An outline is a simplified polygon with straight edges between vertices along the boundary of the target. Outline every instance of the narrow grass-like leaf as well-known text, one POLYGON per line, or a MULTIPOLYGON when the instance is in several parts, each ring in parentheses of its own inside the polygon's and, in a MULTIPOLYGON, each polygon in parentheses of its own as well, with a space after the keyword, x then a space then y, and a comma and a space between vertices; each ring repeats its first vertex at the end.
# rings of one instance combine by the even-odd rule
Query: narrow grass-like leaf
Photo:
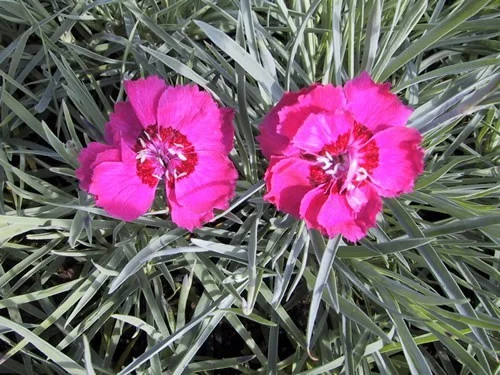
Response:
MULTIPOLYGON (((64 369, 69 373, 77 375, 84 375, 88 372, 72 359, 30 331, 22 326, 13 322, 5 317, 0 316, 0 326, 5 327, 12 330, 22 337, 34 346, 50 359, 52 360, 64 369)), ((0 359, 0 364, 4 362, 7 358, 6 356, 2 359, 0 359)))
MULTIPOLYGON (((104 284, 109 277, 107 273, 104 273, 97 269, 89 275, 87 279, 85 284, 81 286, 75 291, 74 295, 78 295, 78 302, 74 308, 72 312, 67 319, 66 324, 69 324, 90 301, 92 298, 104 284)), ((113 269, 116 268, 123 258, 123 252, 115 252, 110 256, 108 261, 105 267, 113 269)))
MULTIPOLYGON (((299 229, 297 234, 296 239, 292 245, 291 251, 286 263, 285 270, 282 281, 279 287, 275 286, 274 294, 273 299, 273 304, 280 304, 283 297, 286 291, 292 276, 298 256, 305 246, 308 239, 307 233, 304 229, 304 224, 302 224, 299 229)), ((288 292, 290 293, 294 290, 293 289, 288 292)))
POLYGON ((337 258, 360 258, 387 255, 412 249, 419 245, 423 245, 432 241, 430 238, 411 238, 407 239, 396 239, 389 242, 362 244, 362 246, 346 245, 339 246, 337 254, 337 258))
POLYGON ((179 297, 179 303, 177 313, 176 329, 182 328, 185 324, 185 319, 187 302, 190 290, 192 285, 193 279, 193 271, 188 275, 184 276, 179 297))
POLYGON ((257 254, 257 240, 258 226, 261 213, 261 209, 260 208, 253 218, 254 221, 251 228, 250 233, 250 237, 248 247, 248 279, 247 294, 248 296, 246 301, 243 305, 243 310, 245 314, 251 314, 253 309, 254 304, 256 299, 257 287, 257 266, 256 262, 257 254))
POLYGON ((372 4, 368 19, 365 40, 365 44, 363 52, 363 57, 360 70, 370 72, 373 66, 377 52, 380 33, 382 12, 382 7, 381 0, 375 0, 372 4))
POLYGON ((14 296, 0 300, 0 309, 9 307, 13 307, 51 297, 55 295, 67 292, 73 289, 80 283, 84 280, 81 279, 77 279, 65 283, 44 289, 33 292, 20 295, 14 296))
POLYGON ((183 234, 184 231, 177 229, 158 238, 140 251, 131 259, 116 278, 111 282, 109 293, 113 293, 117 289, 132 275, 136 273, 150 258, 149 257, 153 255, 162 248, 166 247, 170 243, 183 234))
POLYGON ((443 78, 449 75, 449 76, 458 74, 463 73, 485 67, 493 66, 498 63, 498 57, 496 58, 484 58, 473 61, 464 62, 451 65, 436 69, 424 74, 419 75, 415 78, 404 81, 392 90, 395 93, 399 92, 404 89, 412 85, 436 78, 443 78))
POLYGON ((216 45, 228 54, 241 66, 257 81, 262 85, 274 100, 279 100, 283 94, 283 90, 268 72, 241 47, 225 34, 222 32, 202 21, 196 21, 196 23, 216 45))
POLYGON ((250 0, 242 0, 240 5, 241 7, 241 12, 244 28, 248 48, 252 57, 255 61, 259 61, 259 54, 258 52, 256 38, 250 0))
POLYGON ((158 341, 159 340, 163 339, 163 336, 152 326, 143 321, 143 320, 133 316, 117 314, 113 314, 111 317, 118 320, 128 324, 132 325, 138 329, 143 330, 149 336, 158 341))
POLYGON ((467 19, 473 16, 489 3, 489 0, 469 0, 457 11, 441 22, 416 41, 414 42, 405 50, 390 62, 384 69, 379 78, 381 81, 385 81, 388 77, 404 64, 420 53, 431 47, 444 36, 452 31, 467 19))
POLYGON ((460 344, 458 344, 453 337, 454 334, 462 334, 459 332, 452 332, 456 330, 450 331, 451 326, 429 319, 431 317, 419 308, 414 307, 422 317, 426 317, 426 325, 432 333, 452 351, 456 354, 456 358, 460 358, 460 361, 465 364, 472 373, 480 375, 486 375, 490 373, 489 368, 487 372, 460 344))
POLYGON ((311 354, 311 341, 314 329, 314 326, 322 295, 327 279, 330 272, 342 237, 338 236, 334 239, 330 240, 325 248, 322 256, 318 273, 314 286, 308 318, 307 325, 307 348, 310 356, 311 354))
POLYGON ((84 335, 83 334, 84 353, 84 357, 86 374, 89 375, 94 375, 96 374, 94 370, 92 361, 90 344, 89 343, 88 338, 84 335))
MULTIPOLYGON (((464 295, 452 276, 434 250, 431 245, 423 245, 419 247, 419 251, 426 261, 430 269, 447 294, 451 299, 460 300, 466 299, 464 295)), ((397 200, 392 200, 387 203, 407 232, 412 236, 420 236, 423 234, 411 218, 405 211, 402 205, 397 200)), ((472 326, 471 328, 478 339, 486 348, 491 348, 491 343, 486 333, 482 330, 472 326)), ((473 318, 477 318, 476 314, 469 303, 455 305, 457 309, 460 313, 473 318)))
POLYGON ((190 363, 186 368, 189 372, 196 373, 204 371, 211 371, 221 369, 227 369, 231 368, 238 369, 239 367, 255 358, 255 356, 240 356, 242 357, 228 358, 217 360, 208 360, 190 363))
POLYGON ((409 35, 424 13, 427 10, 428 0, 418 0, 420 1, 409 3, 397 3, 396 8, 399 12, 406 8, 406 13, 402 19, 400 18, 401 14, 398 14, 398 17, 395 16, 392 24, 391 25, 391 33, 387 34, 386 41, 380 50, 379 57, 373 71, 374 76, 376 81, 383 81, 387 79, 382 77, 380 72, 383 68, 385 70, 390 60, 400 47, 407 39, 409 35), (395 32, 392 31, 394 27, 395 32))
POLYGON ((81 113, 85 113, 96 127, 102 132, 104 128, 104 124, 106 123, 106 119, 97 105, 87 88, 83 85, 74 72, 68 65, 64 58, 60 61, 53 53, 51 57, 67 82, 68 93, 73 102, 81 111, 81 113))
MULTIPOLYGON (((402 318, 395 314, 389 313, 397 331, 405 357, 410 367, 411 372, 415 374, 431 375, 432 373, 409 330, 402 318)), ((382 299, 391 309, 396 310, 397 306, 386 290, 379 288, 378 290, 382 299)))
POLYGON ((0 95, 2 102, 6 105, 27 125, 37 134, 50 144, 43 128, 42 123, 29 112, 24 106, 5 90, 3 88, 0 95))
POLYGON ((286 89, 289 90, 290 86, 290 79, 291 73, 295 59, 296 54, 299 47, 304 38, 304 32, 308 23, 309 18, 313 15, 319 5, 321 1, 316 0, 312 3, 304 17, 301 25, 298 30, 295 31, 294 34, 295 39, 290 51, 290 55, 289 55, 286 69, 285 84, 286 89))
POLYGON ((226 308, 224 309, 220 309, 220 311, 226 312, 231 314, 235 314, 243 317, 250 320, 263 325, 273 327, 277 326, 277 324, 262 317, 254 313, 246 314, 243 310, 234 308, 226 308))
POLYGON ((436 171, 431 174, 422 176, 417 182, 416 187, 419 190, 431 184, 436 181, 454 167, 460 164, 473 159, 473 156, 459 156, 457 157, 453 157, 449 163, 443 166, 436 171))
POLYGON ((154 57, 179 74, 187 78, 196 83, 205 89, 210 90, 208 81, 186 65, 175 59, 165 54, 144 46, 140 46, 143 50, 147 52, 154 57))

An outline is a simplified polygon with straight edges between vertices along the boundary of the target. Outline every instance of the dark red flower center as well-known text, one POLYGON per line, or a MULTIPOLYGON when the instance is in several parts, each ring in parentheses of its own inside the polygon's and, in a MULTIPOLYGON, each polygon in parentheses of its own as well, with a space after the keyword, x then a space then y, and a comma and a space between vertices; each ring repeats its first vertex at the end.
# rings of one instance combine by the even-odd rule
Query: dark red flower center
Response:
POLYGON ((302 156, 314 163, 310 166, 309 176, 309 180, 312 186, 316 187, 324 184, 325 190, 335 193, 340 193, 344 191, 350 191, 363 184, 373 170, 377 167, 379 162, 378 149, 376 143, 372 138, 372 133, 364 126, 356 122, 351 131, 341 135, 333 142, 324 146, 322 150, 314 155, 308 154, 302 156))
POLYGON ((145 184, 154 187, 164 175, 168 183, 172 183, 174 180, 184 178, 193 172, 198 160, 194 147, 184 134, 170 127, 165 128, 155 125, 151 125, 142 131, 137 140, 134 150, 137 154, 137 174, 145 184))

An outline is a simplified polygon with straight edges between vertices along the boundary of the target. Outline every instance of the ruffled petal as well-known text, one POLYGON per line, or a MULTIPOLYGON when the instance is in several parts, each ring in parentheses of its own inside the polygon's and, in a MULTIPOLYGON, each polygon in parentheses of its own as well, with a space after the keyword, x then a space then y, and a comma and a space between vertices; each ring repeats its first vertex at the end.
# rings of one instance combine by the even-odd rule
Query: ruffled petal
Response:
POLYGON ((416 129, 403 127, 393 127, 385 130, 374 135, 372 139, 376 144, 378 148, 378 165, 370 174, 370 179, 381 196, 388 197, 392 197, 412 191, 416 177, 423 172, 424 164, 423 158, 424 152, 420 145, 422 137, 416 129))
POLYGON ((323 188, 319 187, 311 191, 305 195, 301 203, 300 216, 305 220, 308 227, 318 230, 331 238, 339 234, 343 235, 348 240, 354 242, 365 236, 369 228, 375 226, 376 216, 382 209, 382 202, 375 190, 368 182, 361 187, 345 195, 336 193, 332 194, 327 194, 323 188))
POLYGON ((363 236, 365 232, 361 231, 354 223, 355 213, 352 208, 348 205, 344 196, 337 194, 329 194, 322 207, 321 208, 317 218, 318 222, 324 228, 327 235, 331 238, 339 234, 343 234, 348 240, 355 241, 363 236))
POLYGON ((212 210, 200 213, 200 212, 191 211, 190 207, 182 206, 177 202, 175 194, 175 190, 167 185, 167 190, 166 188, 168 203, 170 210, 171 220, 178 226, 187 230, 192 231, 195 229, 201 227, 205 223, 211 220, 214 216, 214 215, 212 210))
POLYGON ((196 166, 195 169, 189 176, 175 180, 174 184, 167 183, 167 194, 172 214, 172 220, 178 225, 190 230, 201 225, 209 217, 213 217, 212 212, 214 208, 221 209, 227 209, 230 200, 234 195, 235 186, 238 175, 234 166, 228 158, 220 154, 207 152, 199 152, 198 157, 199 162, 196 166))
MULTIPOLYGON (((277 127, 277 132, 281 135, 285 136, 290 140, 294 137, 299 129, 303 126, 304 122, 311 114, 320 113, 333 113, 345 106, 345 99, 341 88, 330 85, 314 85, 310 91, 298 97, 296 105, 287 106, 280 110, 278 114, 279 119, 279 123, 277 127)), ((283 150, 283 154, 290 155, 296 153, 296 148, 288 144, 286 149, 283 150)))
POLYGON ((232 122, 234 114, 232 110, 228 109, 220 109, 210 94, 204 91, 200 91, 198 86, 187 85, 185 86, 168 87, 162 95, 158 108, 158 122, 160 126, 166 127, 170 127, 182 133, 194 145, 197 150, 229 153, 233 145, 234 128, 232 122))
POLYGON ((404 126, 407 122, 412 112, 412 109, 402 104, 398 97, 390 92, 390 83, 377 84, 373 81, 367 72, 363 72, 356 78, 346 83, 344 90, 347 100, 347 108, 353 115, 356 121, 362 124, 372 131, 377 131, 386 126, 404 126))
POLYGON ((232 108, 222 108, 218 111, 220 111, 220 115, 222 138, 222 142, 224 146, 224 150, 225 154, 229 154, 232 149, 234 145, 234 127, 233 122, 235 113, 232 108))
POLYGON ((102 159, 106 160, 106 157, 110 158, 110 160, 116 160, 112 158, 116 155, 105 152, 113 149, 112 146, 96 142, 92 142, 81 150, 78 156, 78 160, 80 164, 79 168, 75 170, 75 175, 80 181, 80 186, 82 190, 88 191, 92 180, 92 176, 94 172, 94 168, 96 164, 96 159, 100 156, 99 160, 103 161, 102 159))
POLYGON ((353 120, 349 113, 340 110, 333 113, 326 113, 310 114, 305 120, 303 124, 297 132, 292 141, 294 146, 309 153, 318 153, 327 145, 335 143, 341 135, 348 135, 344 138, 346 142, 349 140, 350 132, 353 126, 353 120))
POLYGON ((325 229, 319 224, 318 220, 318 216, 321 209, 325 202, 328 197, 323 187, 316 187, 308 192, 303 198, 300 203, 300 218, 304 219, 308 227, 314 229, 318 230, 323 233, 326 233, 325 229))
POLYGON ((371 185, 368 183, 345 195, 331 194, 327 198, 318 215, 318 223, 324 228, 327 235, 331 238, 338 234, 342 235, 351 242, 355 242, 365 236, 369 228, 373 227, 375 224, 376 215, 381 211, 382 205, 381 199, 371 185))
POLYGON ((114 112, 110 114, 110 119, 105 126, 105 139, 108 144, 118 144, 121 140, 131 147, 134 146, 143 128, 130 102, 122 102, 115 103, 114 112))
POLYGON ((104 208, 109 214, 117 218, 127 221, 132 221, 148 211, 152 204, 155 194, 156 186, 151 187, 143 183, 137 174, 135 154, 127 147, 121 147, 121 161, 104 161, 98 164, 95 168, 90 187, 89 192, 95 196, 97 206, 104 208))
POLYGON ((268 113, 264 118, 259 128, 261 133, 260 135, 256 137, 261 147, 261 151, 268 160, 274 155, 278 155, 288 146, 289 139, 285 136, 278 134, 277 129, 280 120, 278 114, 284 107, 296 105, 299 97, 311 91, 315 87, 314 85, 295 92, 286 92, 280 100, 268 113))
POLYGON ((376 225, 376 217, 382 210, 382 201, 374 186, 368 182, 346 195, 346 201, 356 214, 354 220, 356 227, 358 227, 363 234, 361 237, 355 239, 354 237, 350 238, 346 235, 343 235, 352 242, 356 241, 365 236, 368 230, 376 225))
POLYGON ((280 135, 276 132, 276 123, 273 123, 269 120, 263 120, 265 125, 261 126, 260 131, 261 133, 256 138, 260 146, 261 150, 265 158, 270 159, 276 155, 280 155, 287 147, 289 143, 289 139, 287 137, 280 135))
MULTIPOLYGON (((289 92, 285 93, 281 100, 273 107, 263 120, 260 126, 261 135, 257 137, 258 142, 265 157, 269 159, 273 156, 283 154, 288 147, 290 141, 310 113, 316 113, 324 111, 331 112, 343 107, 345 103, 345 99, 341 88, 330 85, 324 85, 315 84, 295 92, 289 92)), ((293 150, 288 150, 287 154, 293 153, 293 150)))
POLYGON ((167 86, 164 80, 157 76, 152 76, 142 79, 124 81, 124 84, 129 100, 137 117, 144 128, 157 123, 157 112, 159 99, 167 87, 167 86))
POLYGON ((281 159, 277 157, 273 157, 265 175, 265 180, 268 192, 264 197, 264 199, 274 204, 278 209, 295 216, 299 218, 301 201, 305 194, 313 188, 310 183, 309 176, 311 163, 307 161, 299 158, 291 157, 281 159))
POLYGON ((311 113, 328 112, 332 113, 339 109, 342 109, 345 103, 345 99, 341 88, 329 84, 327 85, 313 85, 309 90, 302 94, 303 90, 299 91, 299 95, 296 104, 283 107, 278 113, 279 119, 279 124, 277 129, 278 133, 283 135, 290 139, 295 135, 297 131, 304 121, 311 113))

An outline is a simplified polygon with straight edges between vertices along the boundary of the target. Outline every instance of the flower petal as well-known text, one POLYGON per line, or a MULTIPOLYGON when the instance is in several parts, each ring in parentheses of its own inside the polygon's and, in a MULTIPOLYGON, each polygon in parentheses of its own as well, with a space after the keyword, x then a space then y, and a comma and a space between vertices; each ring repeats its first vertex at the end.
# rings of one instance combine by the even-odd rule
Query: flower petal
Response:
POLYGON ((139 120, 144 128, 157 123, 157 111, 159 99, 167 87, 167 86, 164 80, 157 76, 151 76, 144 79, 130 80, 125 81, 124 84, 129 100, 139 120))
POLYGON ((168 203, 170 210, 171 220, 178 226, 186 229, 190 231, 200 227, 205 223, 211 220, 214 216, 213 212, 212 210, 200 213, 192 211, 189 207, 182 206, 177 202, 175 194, 175 190, 167 186, 166 190, 167 194, 168 203))
POLYGON ((225 148, 225 154, 229 154, 232 149, 234 145, 234 127, 233 123, 235 111, 231 108, 222 108, 218 111, 220 111, 220 115, 222 138, 222 142, 225 148))
MULTIPOLYGON (((266 158, 270 159, 271 156, 283 154, 288 147, 290 141, 294 136, 305 120, 311 113, 328 112, 332 112, 344 106, 345 100, 342 89, 331 85, 323 85, 315 84, 296 92, 288 92, 283 97, 269 113, 264 119, 260 127, 261 135, 257 137, 263 153, 266 158)), ((294 154, 293 148, 286 151, 286 154, 294 154)))
POLYGON ((262 152, 265 158, 270 159, 275 155, 279 155, 287 148, 289 141, 287 137, 280 135, 276 132, 276 123, 273 123, 269 120, 264 120, 265 122, 260 129, 260 134, 256 138, 260 146, 262 152))
POLYGON ((342 234, 347 239, 352 242, 355 242, 366 235, 368 229, 375 225, 376 215, 382 210, 382 203, 380 198, 373 187, 368 183, 345 195, 330 194, 322 206, 317 218, 319 225, 324 228, 327 235, 331 238, 338 234, 342 234))
POLYGON ((95 195, 96 205, 105 209, 110 215, 126 221, 132 221, 148 211, 151 206, 154 199, 156 187, 151 187, 143 183, 137 174, 135 157, 132 151, 126 147, 121 148, 122 157, 120 161, 104 161, 95 167, 89 192, 95 195))
POLYGON ((108 144, 119 144, 119 141, 123 141, 132 148, 137 141, 138 137, 143 129, 141 123, 137 117, 135 112, 130 102, 122 102, 115 103, 114 112, 110 114, 110 119, 105 126, 105 139, 108 144))
POLYGON ((363 237, 367 233, 355 224, 355 213, 351 207, 347 203, 345 196, 337 194, 330 194, 321 209, 318 215, 318 223, 324 228, 327 235, 331 238, 339 234, 343 235, 347 239, 354 242, 363 237))
POLYGON ((234 115, 232 109, 221 109, 217 104, 209 93, 199 90, 198 86, 192 85, 168 87, 162 95, 158 108, 158 122, 160 126, 167 127, 171 127, 177 130, 187 137, 190 142, 194 145, 196 150, 213 151, 219 151, 227 154, 232 149, 233 143, 234 130, 232 122, 234 115))
POLYGON ((347 108, 353 115, 356 121, 362 124, 372 131, 377 131, 386 126, 404 126, 412 112, 412 109, 402 104, 398 97, 390 92, 390 83, 376 84, 371 78, 367 72, 363 72, 357 77, 346 83, 344 90, 347 100, 347 108))
POLYGON ((306 119, 293 138, 292 142, 295 147, 310 153, 318 153, 327 145, 335 143, 341 135, 347 134, 345 147, 347 147, 347 142, 349 139, 349 135, 354 123, 352 117, 346 112, 340 110, 333 113, 326 113, 310 114, 306 119))
POLYGON ((286 92, 280 100, 269 112, 264 118, 260 126, 260 135, 256 137, 261 147, 261 150, 265 157, 269 159, 274 155, 278 155, 288 146, 289 139, 285 136, 278 134, 277 130, 280 119, 278 114, 283 108, 297 105, 299 97, 311 91, 317 85, 312 85, 295 92, 286 92))
POLYGON ((266 183, 268 193, 264 197, 264 199, 274 204, 278 209, 295 216, 299 218, 301 200, 307 192, 313 188, 310 183, 309 176, 311 163, 307 161, 296 157, 281 158, 277 157, 272 157, 271 162, 268 168, 264 179, 266 183))
MULTIPOLYGON (((332 113, 339 109, 343 108, 345 100, 342 89, 329 84, 330 85, 313 85, 310 90, 299 96, 296 104, 283 107, 278 114, 280 122, 277 129, 278 133, 283 135, 291 139, 302 125, 304 121, 311 113, 328 112, 332 113)), ((303 90, 297 92, 300 94, 303 90)))
POLYGON ((419 132, 415 129, 403 127, 393 127, 385 130, 374 135, 372 139, 376 144, 378 148, 378 165, 370 174, 370 179, 381 196, 388 197, 392 197, 412 191, 416 177, 423 172, 424 164, 423 160, 424 152, 420 145, 422 138, 419 132))
POLYGON ((346 195, 334 194, 326 194, 323 188, 319 187, 310 191, 302 200, 300 212, 301 216, 306 222, 307 226, 318 230, 332 238, 337 235, 340 234, 350 241, 354 242, 365 236, 369 228, 374 227, 376 216, 382 209, 382 202, 375 190, 369 183, 367 183, 346 195))
POLYGON ((323 187, 320 186, 313 189, 308 192, 303 198, 300 203, 300 218, 304 219, 308 227, 318 230, 323 233, 326 233, 324 228, 319 224, 318 219, 318 215, 328 196, 325 192, 323 187))
MULTIPOLYGON (((367 182, 346 196, 346 200, 351 207, 357 212, 355 219, 355 223, 358 228, 360 228, 363 233, 362 237, 365 236, 368 230, 376 225, 376 217, 382 210, 383 206, 382 201, 374 186, 367 182), (353 195, 355 195, 358 206, 353 206, 353 195)), ((350 238, 346 235, 343 235, 352 242, 359 240, 361 237, 356 239, 354 237, 350 238)))
POLYGON ((115 150, 111 146, 104 144, 96 142, 92 142, 81 150, 78 156, 78 160, 80 164, 80 166, 75 172, 76 177, 80 180, 80 186, 83 190, 88 191, 92 180, 92 177, 96 163, 96 159, 99 157, 100 161, 103 161, 107 159, 111 160, 115 160, 115 155, 105 151, 111 150, 115 150))
MULTIPOLYGON (((187 208, 186 209, 202 216, 210 212, 215 208, 224 209, 228 207, 229 201, 233 196, 238 175, 234 167, 229 158, 217 153, 205 152, 198 152, 198 163, 193 172, 186 177, 175 180, 173 188, 175 192, 175 201, 179 209, 187 208)), ((175 207, 171 205, 173 221, 177 223, 175 220, 176 215, 180 216, 180 213, 175 213, 175 207)), ((172 196, 172 191, 168 195, 172 196)))

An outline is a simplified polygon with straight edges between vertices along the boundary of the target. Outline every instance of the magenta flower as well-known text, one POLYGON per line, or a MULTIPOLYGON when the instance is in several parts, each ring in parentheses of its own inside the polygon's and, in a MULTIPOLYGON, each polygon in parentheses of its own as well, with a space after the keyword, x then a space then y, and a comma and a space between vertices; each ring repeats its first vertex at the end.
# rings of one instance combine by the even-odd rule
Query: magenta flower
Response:
POLYGON ((382 209, 381 197, 393 197, 412 191, 416 177, 423 171, 423 151, 420 146, 422 138, 418 131, 404 126, 413 111, 402 104, 396 96, 389 91, 390 84, 376 84, 366 72, 346 84, 344 88, 317 84, 296 92, 287 93, 263 120, 260 128, 261 134, 258 138, 263 153, 270 161, 265 177, 267 192, 264 198, 283 211, 305 220, 309 227, 317 229, 330 237, 340 234, 354 242, 365 236, 369 228, 375 225, 376 216, 382 209))
POLYGON ((191 230, 212 219, 214 209, 226 209, 234 193, 237 173, 228 156, 233 146, 233 110, 220 108, 207 92, 199 91, 198 86, 168 86, 160 77, 153 76, 135 81, 124 81, 129 101, 117 103, 105 128, 105 144, 93 142, 81 151, 79 157, 80 167, 76 172, 81 188, 95 196, 96 205, 105 209, 110 215, 128 221, 134 220, 148 211, 153 202, 157 186, 161 180, 165 181, 166 195, 172 220, 181 227, 191 230))

